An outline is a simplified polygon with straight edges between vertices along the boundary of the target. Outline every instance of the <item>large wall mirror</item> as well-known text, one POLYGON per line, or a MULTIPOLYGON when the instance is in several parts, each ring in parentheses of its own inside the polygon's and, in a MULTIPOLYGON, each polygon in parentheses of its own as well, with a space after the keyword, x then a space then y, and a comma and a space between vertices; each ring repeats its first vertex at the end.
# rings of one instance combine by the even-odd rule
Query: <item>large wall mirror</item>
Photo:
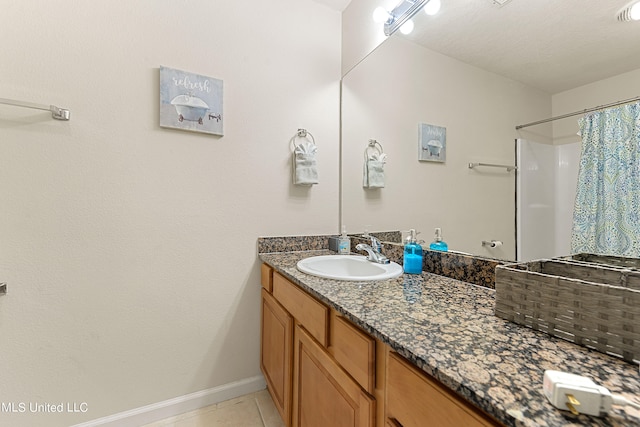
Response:
MULTIPOLYGON (((420 13, 414 19, 416 29, 411 36, 396 34, 388 38, 346 74, 342 82, 342 119, 341 222, 352 232, 418 229, 427 245, 433 240, 434 228, 439 227, 451 250, 498 259, 515 260, 517 251, 516 172, 498 167, 469 167, 469 162, 510 166, 516 164, 516 139, 525 139, 548 145, 578 143, 576 118, 562 124, 548 123, 517 131, 517 125, 554 116, 556 108, 591 107, 588 96, 573 95, 575 102, 564 102, 563 94, 575 87, 640 68, 640 63, 633 64, 616 61, 617 49, 628 49, 631 41, 625 38, 600 61, 579 73, 556 61, 546 62, 544 48, 551 55, 556 49, 526 42, 528 27, 562 26, 565 19, 583 25, 579 31, 562 31, 557 43, 589 38, 594 29, 581 20, 579 9, 567 5, 574 15, 552 8, 560 14, 549 21, 550 9, 521 0, 514 0, 501 7, 490 0, 475 1, 443 0, 442 15, 432 18, 420 13), (370 140, 376 140, 386 155, 384 188, 363 188, 364 165, 370 140), (422 124, 446 129, 446 156, 442 162, 426 158, 420 154, 429 147, 420 140, 422 124), (491 248, 481 243, 493 240, 502 242, 502 246, 491 248), (522 71, 523 56, 527 58, 531 73, 522 71), (482 33, 499 24, 501 32, 482 33), (488 47, 502 59, 496 66, 496 55, 489 55, 488 47), (547 67, 550 79, 538 71, 547 67), (520 78, 507 77, 514 71, 520 78), (471 58, 467 62, 453 57, 471 58)), ((606 5, 589 0, 589 10, 608 19, 603 25, 634 25, 615 21, 616 5, 606 5)), ((554 238, 557 233, 555 225, 536 224, 536 209, 527 219, 539 239, 545 230, 554 238)), ((540 191, 542 199, 559 198, 554 194, 556 183, 552 180, 540 191)), ((551 245, 553 251, 568 254, 567 233, 565 229, 561 245, 551 245)), ((595 102, 609 102, 605 95, 595 102)), ((535 162, 524 166, 536 170, 535 162)), ((557 154, 549 161, 558 163, 557 154)), ((619 94, 630 90, 616 88, 619 94)))

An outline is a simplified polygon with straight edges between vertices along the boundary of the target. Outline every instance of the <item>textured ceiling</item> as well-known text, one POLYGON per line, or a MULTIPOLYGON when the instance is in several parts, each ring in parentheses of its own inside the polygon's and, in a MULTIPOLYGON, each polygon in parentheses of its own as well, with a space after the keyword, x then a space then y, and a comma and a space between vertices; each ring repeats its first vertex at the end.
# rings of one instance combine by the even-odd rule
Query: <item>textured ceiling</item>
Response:
MULTIPOLYGON (((483 69, 505 76, 553 94, 640 68, 640 22, 617 22, 617 14, 631 0, 512 0, 501 6, 492 0, 442 0, 441 12, 432 17, 420 12, 414 19, 416 26, 412 34, 405 37, 430 49, 483 69)), ((338 10, 344 10, 350 0, 316 0, 338 10)))
POLYGON ((640 68, 640 22, 621 22, 617 20, 617 12, 628 4, 630 0, 512 0, 501 7, 490 0, 442 0, 441 12, 433 17, 420 12, 415 18, 416 29, 408 38, 428 48, 467 63, 513 79, 553 94, 636 69, 640 68))

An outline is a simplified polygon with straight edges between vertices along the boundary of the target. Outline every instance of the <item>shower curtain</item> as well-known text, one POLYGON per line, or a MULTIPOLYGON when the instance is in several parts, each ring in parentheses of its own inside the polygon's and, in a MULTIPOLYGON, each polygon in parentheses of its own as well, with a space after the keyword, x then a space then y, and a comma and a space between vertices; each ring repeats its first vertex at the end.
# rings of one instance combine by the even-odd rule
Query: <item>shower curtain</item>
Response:
POLYGON ((582 148, 576 198, 575 203, 571 245, 572 253, 591 253, 632 257, 640 257, 640 102, 596 112, 579 119, 580 134, 582 138, 582 148))

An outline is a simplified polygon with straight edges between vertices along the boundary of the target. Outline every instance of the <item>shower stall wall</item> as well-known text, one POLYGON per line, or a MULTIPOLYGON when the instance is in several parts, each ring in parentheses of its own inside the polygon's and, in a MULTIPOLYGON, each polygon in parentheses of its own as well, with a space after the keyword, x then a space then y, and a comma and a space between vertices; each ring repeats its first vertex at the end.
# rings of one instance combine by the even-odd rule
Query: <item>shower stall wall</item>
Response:
POLYGON ((518 167, 516 175, 516 257, 518 261, 526 261, 570 254, 571 227, 573 218, 573 206, 575 198, 581 146, 579 142, 557 146, 520 139, 516 139, 516 163, 518 167))

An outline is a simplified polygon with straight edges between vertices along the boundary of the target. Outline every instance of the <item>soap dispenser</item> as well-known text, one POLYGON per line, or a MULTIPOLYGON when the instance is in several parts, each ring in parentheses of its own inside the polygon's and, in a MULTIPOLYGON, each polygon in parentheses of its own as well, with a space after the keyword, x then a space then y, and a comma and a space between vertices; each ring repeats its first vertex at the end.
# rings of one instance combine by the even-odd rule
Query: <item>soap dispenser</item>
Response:
POLYGON ((349 237, 347 234, 345 225, 343 225, 342 228, 342 233, 340 237, 339 236, 338 247, 338 253, 341 254, 350 254, 351 250, 351 242, 349 237))
POLYGON ((418 234, 415 229, 411 229, 409 233, 410 233, 406 240, 407 241, 404 247, 403 264, 404 272, 410 274, 421 274, 423 262, 423 247, 418 243, 416 238, 418 234))
POLYGON ((434 241, 430 244, 430 248, 431 250, 447 252, 448 250, 448 245, 442 239, 442 235, 441 228, 435 228, 435 234, 434 241))

